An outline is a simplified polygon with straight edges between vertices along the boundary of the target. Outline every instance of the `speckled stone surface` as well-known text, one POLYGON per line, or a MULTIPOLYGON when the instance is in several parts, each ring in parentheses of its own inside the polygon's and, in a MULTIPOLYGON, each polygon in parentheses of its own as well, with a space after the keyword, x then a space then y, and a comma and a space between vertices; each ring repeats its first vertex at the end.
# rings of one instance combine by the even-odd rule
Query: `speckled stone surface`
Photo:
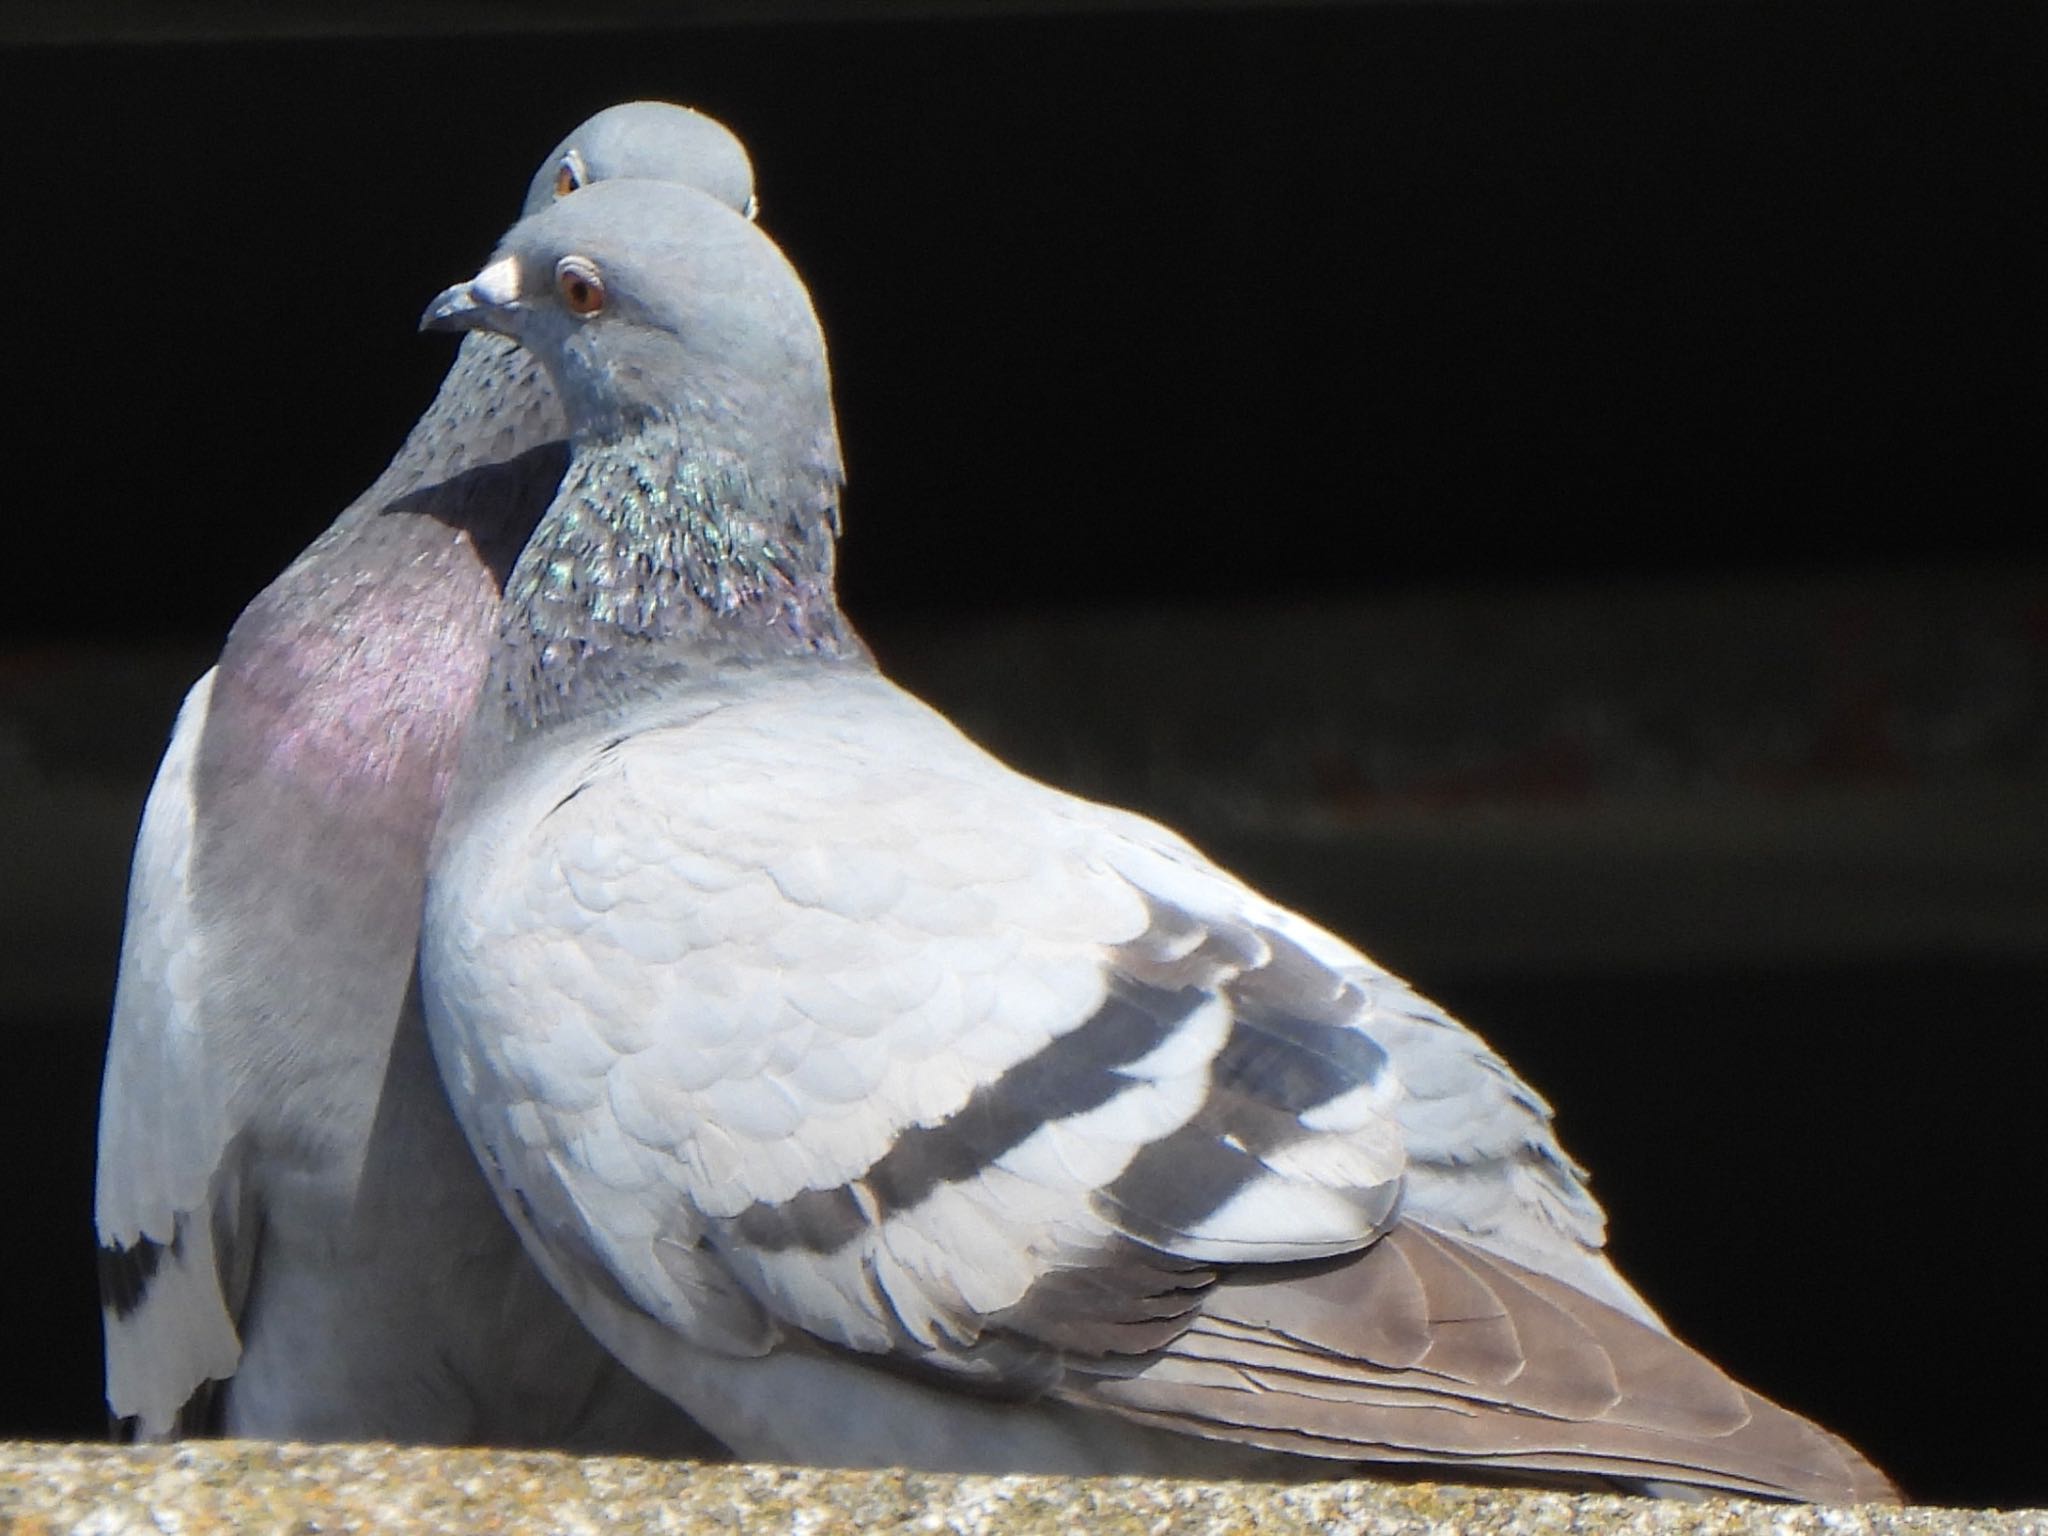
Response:
POLYGON ((2048 1512, 1873 1508, 1845 1510, 1724 1501, 1693 1504, 1612 1497, 1362 1482, 1294 1486, 836 1472, 764 1466, 714 1466, 457 1450, 198 1442, 168 1449, 0 1442, 0 1536, 274 1536, 332 1536, 336 1533, 491 1533, 495 1536, 596 1536, 600 1533, 795 1533, 799 1536, 1005 1536, 1227 1536, 1387 1536, 1454 1531, 1466 1536, 1559 1536, 1594 1532, 1639 1536, 1917 1536, 1964 1532, 2048 1534, 2048 1512))

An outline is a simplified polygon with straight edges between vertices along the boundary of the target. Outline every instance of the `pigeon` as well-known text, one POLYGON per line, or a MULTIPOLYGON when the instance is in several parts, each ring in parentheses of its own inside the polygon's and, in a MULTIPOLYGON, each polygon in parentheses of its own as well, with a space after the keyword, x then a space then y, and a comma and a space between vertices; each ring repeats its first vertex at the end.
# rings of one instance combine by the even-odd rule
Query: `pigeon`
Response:
POLYGON ((824 343, 803 283, 770 240, 714 200, 678 187, 607 182, 515 225, 485 269, 430 304, 424 328, 502 333, 542 360, 571 421, 571 466, 510 574, 489 669, 434 840, 421 942, 422 1004, 449 1098, 501 1203, 540 1266, 607 1348, 745 1459, 935 1470, 1468 1477, 1836 1502, 1895 1499, 1887 1478, 1840 1439, 1738 1384, 1674 1336, 1604 1257, 1604 1216, 1553 1133, 1549 1106, 1474 1034, 1344 941, 1252 889, 1161 825, 1021 776, 883 675, 836 603, 833 572, 843 478, 824 343))
MULTIPOLYGON (((419 1017, 413 979, 429 832, 489 654, 502 575, 552 495, 566 458, 562 413, 533 358, 498 337, 469 337, 439 393, 384 474, 239 616, 218 663, 188 694, 146 806, 133 863, 99 1127, 96 1206, 110 1412, 124 1438, 160 1439, 189 1434, 525 1445, 675 1453, 716 1451, 683 1416, 604 1355, 520 1252, 448 1111, 419 1017)), ((529 211, 611 175, 676 178, 750 215, 752 172, 743 146, 718 122, 678 106, 631 102, 581 125, 543 162, 525 201, 529 211)))

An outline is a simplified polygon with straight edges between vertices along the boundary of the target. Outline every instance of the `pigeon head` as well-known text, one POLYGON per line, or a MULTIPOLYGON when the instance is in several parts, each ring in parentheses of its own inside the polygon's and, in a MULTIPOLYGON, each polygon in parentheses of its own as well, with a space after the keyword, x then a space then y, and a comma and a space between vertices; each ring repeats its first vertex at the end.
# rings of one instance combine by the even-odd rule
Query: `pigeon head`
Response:
POLYGON ((690 187, 647 181, 605 181, 560 200, 513 227, 481 273, 439 295, 421 318, 422 329, 493 331, 514 339, 539 359, 550 375, 579 442, 632 438, 654 423, 702 450, 838 480, 838 458, 823 338, 802 282, 771 240, 727 205, 690 187))
POLYGON ((609 179, 568 195, 513 227, 481 273, 443 292, 425 311, 423 329, 492 332, 517 342, 546 369, 569 423, 572 455, 554 496, 505 582, 498 651, 486 689, 516 731, 617 702, 672 671, 803 655, 862 662, 867 654, 837 608, 832 583, 841 473, 823 338, 803 285, 780 251, 754 224, 719 200, 675 183, 609 179))
POLYGON ((536 214, 573 191, 598 182, 619 179, 671 181, 694 186, 751 219, 756 211, 751 162, 742 143, 719 122, 692 109, 664 102, 638 101, 611 106, 583 122, 556 146, 531 179, 521 216, 536 214))

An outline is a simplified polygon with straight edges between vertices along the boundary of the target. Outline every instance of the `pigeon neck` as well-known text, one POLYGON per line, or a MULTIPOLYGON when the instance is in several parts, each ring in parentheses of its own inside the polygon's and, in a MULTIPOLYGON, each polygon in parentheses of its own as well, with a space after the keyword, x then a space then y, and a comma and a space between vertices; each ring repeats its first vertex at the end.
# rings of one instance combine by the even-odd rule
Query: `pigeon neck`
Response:
POLYGON ((513 729, 536 727, 632 696, 653 677, 718 673, 730 665, 798 658, 865 660, 867 652, 838 610, 832 583, 839 477, 829 452, 807 464, 750 455, 709 442, 671 418, 637 422, 628 436, 580 441, 558 492, 509 578, 490 690, 508 710, 513 729))

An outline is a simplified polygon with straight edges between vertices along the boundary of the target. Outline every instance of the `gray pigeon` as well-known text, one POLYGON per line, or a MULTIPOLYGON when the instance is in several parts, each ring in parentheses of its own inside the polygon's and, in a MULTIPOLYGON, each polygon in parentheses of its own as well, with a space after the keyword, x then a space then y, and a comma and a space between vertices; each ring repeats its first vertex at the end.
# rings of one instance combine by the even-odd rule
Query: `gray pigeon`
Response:
MULTIPOLYGON (((669 1453, 706 1447, 696 1430, 601 1351, 520 1253, 448 1111, 417 1011, 412 979, 429 833, 489 652, 502 576, 552 495, 567 457, 561 411, 533 359, 499 337, 470 337, 434 401, 384 475, 240 615, 217 666, 190 691, 148 802, 134 860, 101 1115, 96 1205, 110 1406, 122 1433, 149 1439, 210 1431, 269 1437, 559 1445, 669 1453)), ((741 144, 717 122, 676 106, 638 102, 601 112, 564 140, 533 179, 528 212, 604 176, 673 177, 750 210, 751 169, 741 144)))
POLYGON ((570 413, 574 456, 561 490, 512 570, 489 674, 434 844, 420 957, 427 1024, 458 1116, 528 1248, 606 1346, 746 1458, 968 1470, 1330 1472, 1353 1466, 1840 1501, 1892 1499, 1888 1480, 1842 1441, 1743 1388, 1670 1334, 1603 1257, 1603 1215, 1551 1133, 1549 1109, 1475 1036, 1347 944, 1246 886, 1164 828, 1021 777, 880 675, 835 605, 833 563, 842 475, 822 339, 801 282, 765 236, 709 199, 676 188, 613 182, 521 222, 479 276, 439 297, 422 324, 514 336, 546 363, 570 413))

